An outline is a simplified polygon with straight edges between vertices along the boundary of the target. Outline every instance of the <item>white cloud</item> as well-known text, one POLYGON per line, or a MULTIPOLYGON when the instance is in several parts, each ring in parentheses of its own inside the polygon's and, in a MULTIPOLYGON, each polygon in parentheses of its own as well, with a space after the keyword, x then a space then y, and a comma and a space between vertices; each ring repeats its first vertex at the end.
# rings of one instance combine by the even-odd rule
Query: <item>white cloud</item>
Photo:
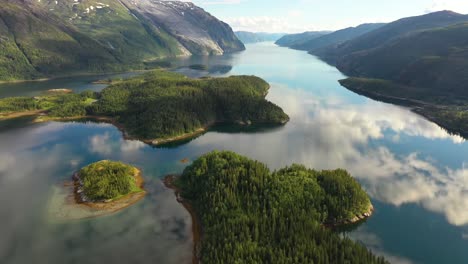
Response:
POLYGON ((283 18, 272 17, 268 16, 244 17, 234 17, 222 19, 227 23, 236 31, 249 31, 256 32, 291 33, 309 31, 315 29, 311 26, 303 25, 291 23, 291 17, 295 17, 300 16, 300 13, 293 11, 289 15, 283 18))
POLYGON ((449 10, 460 13, 464 14, 468 14, 468 1, 460 0, 434 0, 430 6, 426 8, 426 12, 432 12, 445 10, 449 10))
POLYGON ((110 134, 108 132, 99 135, 95 135, 89 138, 89 151, 92 153, 96 153, 101 155, 108 156, 112 154, 120 153, 126 155, 134 154, 138 151, 146 146, 146 144, 140 141, 134 140, 127 140, 120 138, 117 142, 111 138, 110 134))
POLYGON ((98 135, 92 136, 89 140, 89 147, 90 152, 95 153, 97 153, 103 155, 108 155, 112 153, 112 147, 110 141, 110 136, 107 132, 102 135, 98 135))

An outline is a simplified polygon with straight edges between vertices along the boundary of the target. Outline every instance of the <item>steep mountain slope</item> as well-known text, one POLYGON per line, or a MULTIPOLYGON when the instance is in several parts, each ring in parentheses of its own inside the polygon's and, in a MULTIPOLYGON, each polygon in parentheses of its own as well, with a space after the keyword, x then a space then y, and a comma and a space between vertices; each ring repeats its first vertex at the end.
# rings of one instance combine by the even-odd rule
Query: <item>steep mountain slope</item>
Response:
POLYGON ((290 47, 294 45, 301 45, 301 44, 306 42, 317 38, 330 33, 330 31, 308 31, 310 32, 306 32, 297 34, 292 34, 286 35, 281 38, 274 43, 276 44, 283 47, 290 47))
POLYGON ((463 23, 446 27, 427 30, 410 34, 373 49, 360 52, 353 53, 339 60, 337 67, 343 72, 352 76, 375 78, 390 80, 408 86, 423 87, 425 92, 433 91, 438 93, 468 96, 468 23, 463 23))
POLYGON ((218 54, 244 49, 243 45, 235 36, 230 27, 192 4, 155 1, 139 1, 139 4, 147 6, 148 10, 142 10, 130 1, 110 0, 62 0, 58 1, 38 0, 0 0, 0 80, 32 79, 81 72, 96 72, 117 71, 144 68, 146 62, 165 57, 195 54, 218 54), (179 30, 179 24, 183 26, 186 30, 179 30), (168 4, 172 12, 168 12, 168 4), (207 32, 204 28, 211 28, 207 32), (166 15, 159 16, 160 12, 166 15), (176 17, 175 12, 180 12, 176 17))
POLYGON ((188 49, 195 54, 222 54, 226 52, 232 52, 246 49, 244 46, 236 37, 229 25, 219 20, 202 9, 189 2, 169 1, 161 1, 141 0, 137 1, 129 0, 120 0, 124 5, 134 13, 140 14, 154 24, 159 25, 166 30, 188 49))
POLYGON ((463 22, 468 21, 468 16, 448 11, 441 11, 420 16, 405 18, 399 20, 388 24, 361 36, 341 44, 334 46, 330 46, 320 50, 314 51, 314 53, 327 62, 333 64, 337 63, 341 58, 352 53, 372 49, 413 32, 451 25, 463 22))
POLYGON ((251 43, 266 42, 276 41, 285 35, 287 34, 283 33, 272 33, 256 32, 239 31, 235 32, 236 36, 245 44, 251 43))
POLYGON ((303 43, 297 44, 292 45, 291 48, 301 50, 312 51, 326 46, 339 44, 362 35, 369 32, 381 27, 386 24, 380 23, 371 23, 367 24, 363 24, 356 27, 351 27, 339 30, 312 40, 307 41, 303 43))

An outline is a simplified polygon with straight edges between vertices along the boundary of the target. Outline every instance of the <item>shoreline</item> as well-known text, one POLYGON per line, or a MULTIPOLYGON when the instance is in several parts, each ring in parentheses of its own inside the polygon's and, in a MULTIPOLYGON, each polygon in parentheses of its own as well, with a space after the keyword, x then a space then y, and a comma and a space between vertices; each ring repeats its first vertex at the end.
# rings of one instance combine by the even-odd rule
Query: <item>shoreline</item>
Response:
MULTIPOLYGON (((70 122, 83 120, 87 120, 101 122, 113 125, 122 133, 124 139, 129 140, 136 140, 155 147, 188 139, 194 138, 199 135, 203 134, 208 131, 211 126, 202 127, 193 132, 183 134, 178 136, 165 138, 149 139, 143 139, 129 135, 125 128, 125 126, 117 122, 114 118, 110 117, 100 116, 86 116, 64 117, 57 117, 39 116, 32 122, 34 123, 59 122, 70 122)), ((17 117, 8 117, 4 119, 0 116, 0 120, 12 119, 17 117)), ((42 111, 37 114, 45 113, 42 111)), ((29 116, 33 116, 36 114, 32 114, 29 116)))
POLYGON ((353 219, 348 219, 336 222, 325 222, 323 225, 328 228, 338 228, 356 224, 360 223, 370 218, 373 214, 375 210, 372 204, 370 204, 370 205, 366 212, 362 213, 363 214, 355 215, 353 219))
MULTIPOLYGON (((25 116, 37 116, 31 123, 61 122, 86 121, 86 120, 106 123, 115 126, 122 134, 124 139, 129 140, 136 140, 155 147, 162 146, 167 144, 180 142, 186 140, 193 139, 207 132, 214 126, 226 123, 224 122, 212 122, 191 132, 185 133, 180 135, 151 139, 143 139, 130 135, 127 131, 126 127, 118 122, 115 118, 103 116, 94 116, 90 115, 69 117, 52 117, 47 115, 47 110, 33 110, 35 111, 15 112, 2 115, 0 112, 0 121, 12 119, 25 116)), ((289 122, 290 118, 289 117, 277 124, 272 122, 271 125, 279 126, 283 126, 289 122)), ((245 123, 238 121, 233 124, 244 127, 248 127, 256 124, 249 123, 245 123)), ((258 125, 267 125, 271 123, 258 123, 258 125)))
POLYGON ((163 178, 163 182, 166 187, 174 191, 176 196, 176 200, 187 210, 191 217, 192 221, 193 248, 192 264, 198 264, 200 263, 199 259, 199 255, 201 248, 202 228, 199 217, 196 213, 195 209, 193 207, 188 201, 183 199, 180 195, 181 190, 176 186, 175 187, 174 182, 178 176, 176 175, 169 175, 163 178))
MULTIPOLYGON (((118 74, 146 72, 158 69, 171 69, 174 67, 160 67, 162 68, 143 69, 139 69, 119 71, 99 72, 84 72, 72 73, 61 75, 46 77, 34 79, 23 79, 19 80, 1 81, 0 79, 0 84, 10 84, 34 82, 43 82, 61 79, 71 78, 78 77, 95 76, 112 75, 118 74)), ((175 59, 180 58, 187 57, 191 57, 190 56, 178 56, 174 57, 175 59)), ((166 59, 172 57, 163 57, 160 59, 166 59)))
POLYGON ((15 112, 3 114, 0 113, 0 121, 8 120, 22 117, 29 116, 39 116, 46 113, 46 110, 30 110, 32 111, 15 112))
POLYGON ((401 97, 392 96, 370 91, 363 89, 355 87, 351 87, 343 86, 347 89, 357 94, 376 101, 394 105, 396 106, 403 107, 408 109, 412 112, 429 121, 430 122, 434 123, 452 135, 456 135, 460 136, 465 139, 468 139, 468 132, 460 128, 455 127, 451 124, 450 124, 445 120, 437 117, 432 114, 438 110, 444 110, 444 106, 450 108, 450 105, 438 105, 418 100, 401 97))

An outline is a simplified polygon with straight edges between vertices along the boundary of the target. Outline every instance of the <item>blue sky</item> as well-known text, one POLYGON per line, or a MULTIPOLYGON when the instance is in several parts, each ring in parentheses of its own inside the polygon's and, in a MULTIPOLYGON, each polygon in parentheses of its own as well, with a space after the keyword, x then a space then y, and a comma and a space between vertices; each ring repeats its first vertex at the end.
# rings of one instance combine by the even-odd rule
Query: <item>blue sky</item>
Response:
POLYGON ((343 0, 190 0, 217 17, 228 23, 236 30, 244 30, 258 32, 301 32, 309 30, 334 30, 369 22, 389 22, 404 17, 424 14, 429 12, 441 10, 452 10, 463 14, 468 14, 468 0, 343 0))

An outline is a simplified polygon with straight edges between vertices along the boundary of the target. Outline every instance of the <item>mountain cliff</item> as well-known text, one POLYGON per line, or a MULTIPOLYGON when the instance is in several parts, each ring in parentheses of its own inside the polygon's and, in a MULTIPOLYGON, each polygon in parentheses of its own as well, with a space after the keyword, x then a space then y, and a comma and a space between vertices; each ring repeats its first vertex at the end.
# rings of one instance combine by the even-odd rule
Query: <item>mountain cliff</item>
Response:
POLYGON ((59 0, 55 1, 41 0, 0 0, 0 80, 32 79, 81 72, 97 72, 116 71, 145 68, 154 60, 162 58, 195 54, 199 55, 218 54, 243 50, 244 46, 237 38, 229 26, 193 4, 175 1, 155 1, 143 0, 139 1, 119 0, 59 0))

